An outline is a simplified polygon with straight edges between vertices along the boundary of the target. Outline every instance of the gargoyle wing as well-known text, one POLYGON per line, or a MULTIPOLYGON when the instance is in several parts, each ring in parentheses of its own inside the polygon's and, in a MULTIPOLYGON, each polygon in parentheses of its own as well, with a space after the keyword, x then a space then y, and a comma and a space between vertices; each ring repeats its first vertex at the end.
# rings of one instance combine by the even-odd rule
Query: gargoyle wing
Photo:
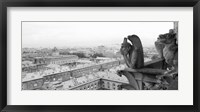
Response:
POLYGON ((143 52, 143 48, 140 38, 136 35, 129 35, 128 38, 128 40, 130 40, 133 46, 134 47, 135 47, 143 52))
POLYGON ((144 65, 144 59, 143 48, 140 38, 136 35, 129 35, 128 38, 129 42, 130 40, 135 51, 136 49, 137 51, 137 63, 136 63, 139 68, 143 67, 144 65))

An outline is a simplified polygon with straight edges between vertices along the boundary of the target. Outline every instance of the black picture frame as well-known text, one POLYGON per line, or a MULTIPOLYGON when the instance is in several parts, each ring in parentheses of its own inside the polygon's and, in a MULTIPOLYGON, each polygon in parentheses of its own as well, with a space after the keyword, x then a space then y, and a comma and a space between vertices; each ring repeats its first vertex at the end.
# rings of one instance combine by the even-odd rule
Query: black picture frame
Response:
POLYGON ((1 26, 0 33, 0 87, 0 110, 3 112, 30 112, 39 111, 50 112, 55 111, 61 112, 68 111, 72 112, 87 111, 106 111, 113 112, 111 111, 123 112, 121 111, 130 112, 134 111, 143 112, 151 112, 155 111, 172 112, 199 112, 199 106, 200 96, 199 98, 200 90, 200 86, 199 79, 200 81, 199 73, 200 75, 199 68, 199 57, 200 52, 198 52, 200 49, 200 10, 200 0, 2 0, 0 3, 0 22, 1 26), (125 106, 119 105, 100 105, 94 106, 88 105, 56 106, 38 105, 30 106, 32 105, 27 106, 23 105, 7 105, 7 7, 193 7, 193 44, 194 42, 193 49, 193 59, 194 57, 193 63, 194 67, 193 68, 193 105, 138 105, 133 106, 123 105, 125 106))

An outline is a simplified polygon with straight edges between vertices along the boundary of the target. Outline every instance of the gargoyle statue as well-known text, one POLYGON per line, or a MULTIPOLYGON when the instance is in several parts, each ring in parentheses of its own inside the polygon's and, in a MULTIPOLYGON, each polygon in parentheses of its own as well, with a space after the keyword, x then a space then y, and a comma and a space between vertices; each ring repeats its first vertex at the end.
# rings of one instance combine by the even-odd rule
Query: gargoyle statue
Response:
POLYGON ((139 90, 144 89, 143 86, 144 83, 146 87, 146 82, 153 83, 153 86, 155 83, 160 84, 161 82, 161 81, 156 79, 155 74, 159 74, 160 75, 165 74, 163 73, 167 71, 166 70, 149 68, 144 68, 144 57, 142 44, 140 38, 136 35, 131 35, 127 37, 129 38, 124 38, 124 40, 121 46, 120 51, 123 56, 125 62, 128 68, 124 69, 125 70, 120 70, 116 73, 120 76, 124 75, 125 76, 126 76, 129 82, 129 84, 122 85, 122 88, 132 89, 135 90, 139 90), (131 43, 131 44, 127 41, 129 40, 131 43))
POLYGON ((176 42, 176 33, 174 33, 174 30, 170 29, 172 30, 168 31, 170 32, 162 35, 159 35, 159 36, 156 42, 155 43, 156 48, 161 54, 165 60, 166 63, 171 66, 171 70, 168 70, 168 71, 164 73, 165 74, 160 76, 157 78, 161 78, 165 76, 172 76, 174 78, 177 74, 178 76, 178 46, 176 42), (164 46, 165 47, 160 47, 160 45, 164 46))
MULTIPOLYGON (((124 60, 126 64, 129 68, 135 69, 142 68, 144 66, 144 62, 143 49, 141 42, 138 36, 136 35, 130 35, 129 37, 128 35, 128 40, 131 41, 132 44, 130 44, 127 40, 127 38, 124 38, 124 40, 121 46, 121 47, 120 51, 124 58, 124 60)), ((135 90, 142 89, 142 82, 143 74, 139 73, 134 73, 134 74, 127 71, 120 70, 119 72, 118 70, 118 73, 121 77, 121 75, 125 75, 129 81, 129 90, 131 85, 132 87, 132 89, 137 89, 135 90), (136 80, 136 78, 137 76, 137 79, 141 79, 140 80, 136 80)))

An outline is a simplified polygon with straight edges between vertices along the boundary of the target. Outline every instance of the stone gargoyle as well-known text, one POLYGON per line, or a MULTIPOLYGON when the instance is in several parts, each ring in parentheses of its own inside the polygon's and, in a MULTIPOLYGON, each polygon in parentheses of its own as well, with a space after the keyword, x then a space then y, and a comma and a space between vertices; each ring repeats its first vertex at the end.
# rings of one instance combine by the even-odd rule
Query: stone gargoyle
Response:
POLYGON ((120 76, 124 75, 128 80, 129 82, 129 84, 122 84, 121 87, 126 89, 133 90, 144 90, 145 88, 152 89, 158 89, 162 88, 161 86, 169 84, 167 82, 157 78, 156 76, 163 75, 166 73, 166 70, 150 68, 144 68, 144 60, 143 47, 140 38, 136 35, 131 35, 126 38, 124 38, 124 40, 121 46, 120 51, 123 56, 125 62, 128 68, 126 68, 123 70, 116 71, 118 72, 116 73, 120 76), (131 44, 127 41, 129 40, 131 43, 131 44))

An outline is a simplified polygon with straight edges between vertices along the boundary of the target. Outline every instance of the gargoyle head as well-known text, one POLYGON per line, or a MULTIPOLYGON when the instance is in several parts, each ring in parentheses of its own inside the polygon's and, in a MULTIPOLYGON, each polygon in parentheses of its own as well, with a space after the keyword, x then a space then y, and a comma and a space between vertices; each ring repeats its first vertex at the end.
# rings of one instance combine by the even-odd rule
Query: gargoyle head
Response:
POLYGON ((122 44, 121 43, 121 47, 120 50, 121 54, 125 54, 129 52, 132 46, 128 41, 127 43, 127 38, 124 38, 124 40, 122 44))
POLYGON ((176 42, 176 35, 173 31, 169 30, 171 31, 168 33, 159 35, 159 38, 158 36, 157 41, 162 43, 165 44, 170 44, 174 42, 176 42))

